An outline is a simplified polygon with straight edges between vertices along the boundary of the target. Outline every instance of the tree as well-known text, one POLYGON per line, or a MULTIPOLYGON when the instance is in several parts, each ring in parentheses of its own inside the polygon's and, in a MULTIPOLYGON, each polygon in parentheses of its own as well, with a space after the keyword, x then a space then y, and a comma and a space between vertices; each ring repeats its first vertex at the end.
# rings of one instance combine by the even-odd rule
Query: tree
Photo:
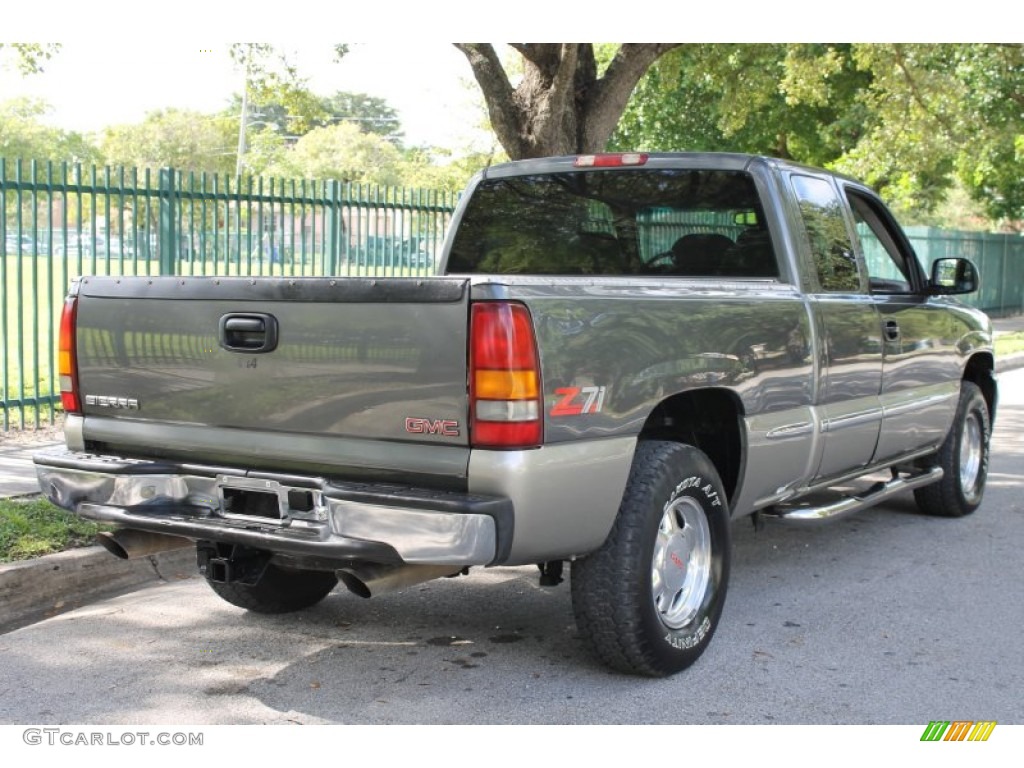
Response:
POLYGON ((865 130, 856 147, 835 162, 836 168, 867 178, 901 208, 929 210, 945 196, 957 178, 992 219, 1024 220, 1024 178, 1019 170, 1024 159, 1024 44, 867 44, 854 46, 856 65, 872 74, 871 84, 861 96, 868 113, 865 130))
POLYGON ((761 153, 841 170, 873 184, 902 215, 917 218, 931 211, 959 184, 995 218, 1024 218, 1024 182, 1018 170, 1024 154, 1024 46, 976 44, 689 44, 660 59, 639 83, 610 145, 614 149, 719 150, 761 153))
POLYGON ((0 43, 0 54, 5 54, 9 51, 13 54, 14 64, 21 73, 27 75, 42 72, 44 63, 53 57, 61 48, 60 43, 0 43))
MULTIPOLYGON (((285 121, 283 129, 293 134, 302 134, 309 130, 322 113, 322 108, 317 97, 306 87, 307 80, 299 75, 297 68, 291 63, 287 54, 280 52, 271 45, 262 43, 233 43, 229 51, 231 57, 242 71, 243 79, 238 121, 238 137, 236 159, 236 175, 241 175, 248 166, 248 132, 251 115, 250 99, 255 104, 277 104, 281 106, 285 121)), ((336 60, 340 60, 347 52, 347 45, 334 45, 336 60)))
POLYGON ((362 131, 379 135, 397 146, 401 146, 404 137, 397 111, 381 98, 361 93, 337 92, 333 95, 320 100, 326 117, 319 120, 319 125, 328 125, 346 121, 355 123, 362 131))
POLYGON ((860 128, 855 101, 860 89, 870 82, 870 77, 853 66, 849 46, 808 44, 693 44, 676 49, 655 64, 639 84, 612 139, 611 146, 617 150, 688 151, 733 151, 769 155, 819 165, 830 163, 855 144, 860 128))
POLYGON ((81 162, 95 162, 98 158, 98 152, 85 137, 78 133, 65 131, 46 125, 42 121, 48 111, 47 105, 38 99, 18 98, 0 104, 0 157, 11 159, 65 161, 72 163, 81 162))
POLYGON ((415 148, 404 151, 398 170, 401 186, 427 189, 442 190, 454 193, 462 191, 471 177, 478 171, 495 163, 507 160, 503 153, 485 152, 466 150, 456 153, 446 150, 415 148))
POLYGON ((510 158, 518 159, 555 155, 596 152, 604 150, 638 80, 662 54, 678 45, 674 43, 627 43, 619 47, 601 74, 598 69, 593 43, 510 44, 523 58, 523 75, 517 86, 513 85, 493 46, 485 43, 457 43, 455 47, 465 55, 483 94, 493 130, 510 158))
POLYGON ((269 171, 283 176, 319 179, 332 179, 344 182, 396 185, 401 181, 399 167, 402 155, 395 146, 378 135, 364 132, 352 123, 341 123, 336 125, 313 129, 299 139, 269 171))
POLYGON ((106 162, 143 168, 171 167, 184 171, 223 173, 233 173, 235 166, 234 141, 234 125, 232 120, 224 117, 174 109, 151 112, 141 124, 114 126, 104 129, 101 141, 101 150, 106 162))
MULTIPOLYGON (((339 91, 330 96, 324 97, 309 92, 302 100, 304 110, 301 125, 290 110, 296 109, 296 99, 290 105, 274 100, 275 93, 268 92, 269 101, 251 98, 248 106, 249 128, 255 132, 264 129, 273 131, 283 138, 294 139, 314 128, 327 126, 347 121, 355 123, 364 132, 378 134, 400 147, 403 136, 397 111, 381 98, 365 94, 339 91)), ((238 116, 241 108, 241 96, 236 94, 226 113, 238 116)))

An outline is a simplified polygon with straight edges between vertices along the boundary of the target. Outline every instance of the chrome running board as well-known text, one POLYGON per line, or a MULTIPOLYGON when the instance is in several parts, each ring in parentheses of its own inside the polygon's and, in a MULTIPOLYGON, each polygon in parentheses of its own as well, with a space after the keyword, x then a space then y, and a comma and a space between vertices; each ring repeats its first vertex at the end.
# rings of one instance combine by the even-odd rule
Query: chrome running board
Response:
POLYGON ((887 482, 878 482, 859 495, 853 495, 819 506, 788 508, 782 505, 778 505, 764 512, 788 521, 803 522, 821 522, 865 509, 878 504, 900 493, 940 481, 944 474, 941 467, 934 467, 922 473, 905 477, 895 477, 887 482))

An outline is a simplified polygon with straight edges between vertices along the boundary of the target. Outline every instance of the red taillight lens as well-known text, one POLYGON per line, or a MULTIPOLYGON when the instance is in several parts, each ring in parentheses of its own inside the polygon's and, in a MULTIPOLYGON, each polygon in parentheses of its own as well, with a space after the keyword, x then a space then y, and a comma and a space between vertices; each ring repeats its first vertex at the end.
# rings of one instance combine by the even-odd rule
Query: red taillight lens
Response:
POLYGON ((77 310, 77 299, 73 297, 67 297, 62 312, 59 330, 58 361, 58 370, 63 408, 66 413, 79 413, 81 409, 78 391, 77 362, 77 355, 75 334, 77 310))
POLYGON ((524 305, 506 302, 474 303, 471 310, 470 372, 471 444, 475 447, 512 449, 538 447, 543 441, 540 372, 532 321, 528 310, 524 305))

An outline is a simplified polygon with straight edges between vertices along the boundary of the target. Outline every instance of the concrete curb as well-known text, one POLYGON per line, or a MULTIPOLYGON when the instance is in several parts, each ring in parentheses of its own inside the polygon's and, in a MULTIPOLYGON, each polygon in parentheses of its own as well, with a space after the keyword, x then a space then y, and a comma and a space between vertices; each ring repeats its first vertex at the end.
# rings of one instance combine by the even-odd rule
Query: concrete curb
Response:
POLYGON ((996 359, 996 374, 1024 367, 1024 352, 1009 355, 996 359))
POLYGON ((132 560, 120 560, 98 545, 54 554, 30 560, 0 565, 0 605, 4 609, 0 616, 0 635, 52 616, 78 608, 93 602, 155 584, 191 577, 197 573, 194 547, 174 550, 132 560))

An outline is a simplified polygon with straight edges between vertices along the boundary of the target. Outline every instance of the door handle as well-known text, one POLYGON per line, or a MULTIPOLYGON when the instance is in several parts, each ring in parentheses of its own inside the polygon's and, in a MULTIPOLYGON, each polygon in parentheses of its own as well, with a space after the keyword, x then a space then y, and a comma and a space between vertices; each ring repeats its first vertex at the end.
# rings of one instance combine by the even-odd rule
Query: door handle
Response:
POLYGON ((894 320, 887 320, 885 323, 885 336, 887 340, 894 341, 900 339, 900 331, 898 323, 894 320))
POLYGON ((276 348, 278 341, 278 321, 273 315, 259 313, 234 313, 221 316, 219 324, 219 345, 228 351, 258 354, 271 352, 276 348))

